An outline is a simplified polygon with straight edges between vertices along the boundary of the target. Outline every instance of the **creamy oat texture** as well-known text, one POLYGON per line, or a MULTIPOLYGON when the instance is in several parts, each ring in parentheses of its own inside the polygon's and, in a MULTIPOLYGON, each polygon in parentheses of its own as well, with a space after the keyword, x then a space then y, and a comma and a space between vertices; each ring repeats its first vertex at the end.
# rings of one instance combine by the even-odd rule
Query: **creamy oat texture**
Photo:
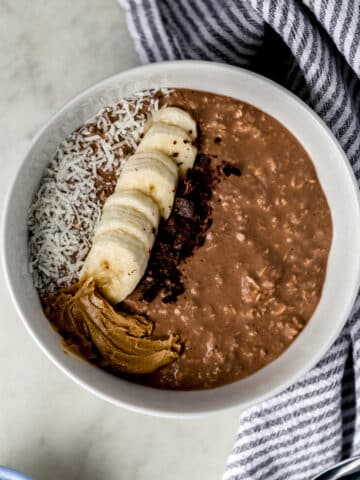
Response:
POLYGON ((213 222, 208 232, 204 245, 196 250, 193 256, 185 260, 181 266, 185 290, 174 303, 162 303, 161 294, 149 303, 142 300, 139 288, 125 303, 137 312, 145 312, 155 324, 154 335, 181 334, 185 341, 184 353, 174 363, 138 380, 157 387, 176 389, 199 389, 219 386, 245 377, 272 361, 286 349, 308 322, 320 299, 332 236, 332 225, 330 211, 311 160, 303 148, 287 129, 270 116, 245 103, 229 98, 202 92, 178 89, 165 100, 190 112, 198 123, 201 132, 199 151, 210 156, 212 169, 225 161, 239 168, 242 176, 227 175, 215 186, 211 202, 213 222))

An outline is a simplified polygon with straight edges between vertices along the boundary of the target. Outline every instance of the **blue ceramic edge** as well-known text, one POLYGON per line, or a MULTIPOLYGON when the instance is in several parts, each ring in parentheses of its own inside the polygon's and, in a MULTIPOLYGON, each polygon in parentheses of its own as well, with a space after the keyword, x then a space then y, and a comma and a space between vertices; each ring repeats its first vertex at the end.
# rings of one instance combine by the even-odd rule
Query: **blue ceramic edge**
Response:
POLYGON ((20 472, 7 467, 1 466, 0 467, 0 480, 32 480, 30 477, 20 472))

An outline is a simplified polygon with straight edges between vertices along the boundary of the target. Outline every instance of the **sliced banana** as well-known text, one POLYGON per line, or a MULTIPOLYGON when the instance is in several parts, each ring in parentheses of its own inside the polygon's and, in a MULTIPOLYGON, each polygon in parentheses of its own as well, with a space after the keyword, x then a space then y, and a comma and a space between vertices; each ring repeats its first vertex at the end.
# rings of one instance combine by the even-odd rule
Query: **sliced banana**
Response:
POLYGON ((154 242, 161 215, 167 220, 172 210, 179 174, 184 176, 189 168, 193 167, 197 151, 192 142, 197 136, 196 123, 188 113, 176 107, 165 107, 155 114, 147 126, 148 129, 135 154, 128 159, 123 167, 114 192, 105 202, 101 219, 95 230, 94 240, 81 274, 81 280, 92 276, 99 291, 113 304, 119 303, 132 293, 144 274, 154 242))
MULTIPOLYGON (((164 218, 168 218, 172 209, 177 183, 177 171, 171 171, 163 162, 159 160, 159 156, 157 152, 149 152, 141 154, 135 153, 124 165, 116 186, 116 193, 125 190, 137 190, 151 197, 158 205, 160 209, 160 213, 164 218)), ((167 162, 172 162, 169 158, 167 162)))
POLYGON ((157 230, 159 223, 160 214, 159 213, 159 208, 156 202, 149 196, 139 191, 133 190, 121 190, 111 195, 106 201, 104 208, 109 208, 114 206, 121 207, 128 207, 136 210, 145 216, 151 223, 153 227, 157 230))
POLYGON ((135 237, 143 243, 145 248, 150 251, 154 243, 156 230, 146 216, 138 211, 132 208, 121 206, 112 206, 105 203, 101 220, 95 231, 95 237, 100 234, 119 230, 135 237))
POLYGON ((145 150, 141 151, 137 150, 135 154, 128 159, 127 164, 135 157, 137 161, 139 159, 144 159, 151 158, 161 163, 177 178, 179 174, 178 167, 176 161, 160 151, 152 150, 145 150))
POLYGON ((85 262, 82 273, 81 278, 92 277, 102 295, 114 304, 118 303, 125 299, 135 288, 144 274, 149 258, 149 251, 146 250, 142 242, 136 238, 121 231, 111 231, 97 235, 94 239, 92 247, 85 262))
POLYGON ((177 107, 167 107, 165 106, 153 114, 153 115, 145 125, 145 132, 156 122, 162 122, 166 124, 177 126, 183 129, 189 136, 191 140, 195 140, 197 136, 197 126, 195 121, 189 113, 177 107))
POLYGON ((176 126, 160 122, 156 122, 149 128, 139 145, 137 150, 138 152, 149 151, 159 151, 174 159, 178 166, 180 176, 185 176, 188 169, 193 167, 197 151, 196 147, 192 143, 192 139, 183 128, 176 126))

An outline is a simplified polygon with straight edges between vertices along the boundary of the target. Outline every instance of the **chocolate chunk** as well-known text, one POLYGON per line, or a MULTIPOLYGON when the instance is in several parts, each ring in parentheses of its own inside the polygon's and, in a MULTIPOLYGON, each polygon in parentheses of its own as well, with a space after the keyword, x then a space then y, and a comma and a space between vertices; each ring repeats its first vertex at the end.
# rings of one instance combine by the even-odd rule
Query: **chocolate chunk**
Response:
POLYGON ((228 163, 227 162, 223 168, 223 172, 227 177, 231 175, 240 176, 241 176, 241 172, 240 169, 228 163))
POLYGON ((151 255, 147 270, 138 288, 142 297, 146 302, 150 302, 159 294, 163 294, 162 303, 175 302, 178 296, 184 293, 184 287, 179 264, 186 258, 192 255, 195 248, 202 246, 205 240, 206 232, 211 225, 212 210, 209 204, 214 184, 219 180, 215 170, 210 167, 211 160, 205 155, 200 153, 196 159, 194 167, 188 171, 185 179, 180 179, 176 195, 175 203, 172 213, 167 221, 161 221, 155 243, 151 255))
POLYGON ((214 142, 215 144, 219 144, 222 140, 221 137, 217 136, 216 138, 215 136, 214 142))
POLYGON ((230 176, 231 172, 231 168, 230 164, 226 164, 223 168, 223 172, 226 176, 230 176))
POLYGON ((195 208, 194 202, 188 199, 179 197, 175 200, 174 213, 183 217, 187 218, 191 218, 194 216, 195 208))
POLYGON ((207 156, 203 154, 199 154, 197 157, 196 162, 197 166, 200 168, 208 167, 210 164, 210 158, 207 156))

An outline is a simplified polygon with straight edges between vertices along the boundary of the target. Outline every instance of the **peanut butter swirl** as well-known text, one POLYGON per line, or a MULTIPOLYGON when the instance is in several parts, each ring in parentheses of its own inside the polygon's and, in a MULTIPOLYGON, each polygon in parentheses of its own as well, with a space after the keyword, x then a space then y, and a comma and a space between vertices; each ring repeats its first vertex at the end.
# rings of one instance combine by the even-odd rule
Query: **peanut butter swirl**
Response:
POLYGON ((125 315, 115 310, 100 294, 97 290, 93 279, 89 278, 60 291, 56 294, 50 294, 45 301, 45 313, 55 328, 64 338, 65 349, 82 357, 108 370, 130 374, 143 374, 153 372, 177 359, 180 353, 181 345, 179 336, 171 335, 165 339, 155 339, 151 337, 153 329, 153 323, 141 315, 125 315))

